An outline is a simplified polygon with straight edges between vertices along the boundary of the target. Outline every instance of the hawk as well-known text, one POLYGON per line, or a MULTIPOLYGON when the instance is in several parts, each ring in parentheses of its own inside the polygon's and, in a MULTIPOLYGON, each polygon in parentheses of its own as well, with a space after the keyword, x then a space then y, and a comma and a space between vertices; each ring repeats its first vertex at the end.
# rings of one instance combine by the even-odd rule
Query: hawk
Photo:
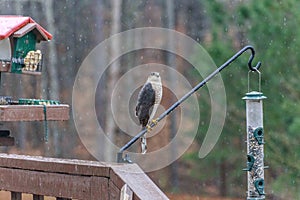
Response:
MULTIPOLYGON (((156 122, 153 118, 161 101, 162 97, 162 87, 161 78, 158 72, 151 72, 146 82, 143 86, 138 95, 138 98, 135 111, 136 117, 138 117, 140 125, 142 126, 142 130, 146 129, 145 128, 149 129, 149 124, 152 122, 156 122)), ((146 153, 147 149, 146 134, 142 136, 141 141, 141 151, 144 155, 146 153)))

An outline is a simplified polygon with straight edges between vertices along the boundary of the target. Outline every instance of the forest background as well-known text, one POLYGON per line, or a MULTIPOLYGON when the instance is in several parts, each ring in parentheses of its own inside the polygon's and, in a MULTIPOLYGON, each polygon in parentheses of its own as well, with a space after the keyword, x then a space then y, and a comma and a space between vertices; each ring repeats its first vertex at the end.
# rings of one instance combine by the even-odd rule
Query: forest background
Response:
MULTIPOLYGON (((299 80, 300 70, 299 66, 300 60, 300 2, 296 0, 277 1, 259 0, 232 0, 228 1, 218 0, 205 1, 201 0, 189 0, 185 1, 175 0, 160 1, 156 0, 141 1, 117 0, 58 0, 0 0, 0 15, 19 15, 30 16, 55 36, 51 42, 40 44, 45 54, 43 74, 41 77, 22 76, 11 74, 2 74, 1 95, 9 95, 15 97, 57 99, 64 103, 72 104, 72 91, 77 71, 85 58, 95 46, 116 33, 140 27, 161 27, 173 29, 191 37, 205 48, 218 67, 245 45, 252 44, 256 50, 255 63, 262 60, 262 91, 268 98, 264 100, 265 152, 265 164, 271 167, 266 171, 266 192, 269 199, 300 199, 300 108, 299 104, 300 94, 299 80)), ((201 112, 201 121, 195 141, 186 153, 170 166, 148 174, 168 194, 185 194, 203 196, 215 196, 244 198, 246 190, 246 174, 242 170, 246 164, 245 102, 241 99, 247 91, 247 72, 246 65, 248 56, 244 55, 220 74, 225 84, 227 103, 226 121, 221 135, 212 152, 203 159, 199 159, 198 152, 210 119, 210 96, 205 88, 199 91, 198 101, 201 112)), ((87 150, 79 139, 72 116, 68 122, 49 122, 49 143, 43 143, 44 128, 42 123, 9 123, 3 125, 10 128, 18 141, 15 147, 1 147, 1 152, 15 153, 66 158, 95 159, 87 150)), ((121 132, 112 120, 107 101, 107 97, 111 92, 113 85, 120 77, 134 66, 151 62, 167 64, 169 55, 166 51, 142 50, 120 58, 108 68, 97 89, 96 107, 99 122, 109 131, 114 131, 120 145, 125 143, 129 138, 119 136, 121 132)), ((204 78, 196 73, 192 66, 186 66, 186 62, 181 58, 176 57, 174 63, 176 67, 189 81, 191 85, 195 85, 204 78)), ((171 118, 168 118, 169 122, 164 129, 164 137, 170 137, 172 127, 171 118)), ((163 145, 161 136, 153 138, 150 144, 163 145)), ((110 49, 111 55, 121 47, 117 45, 110 49)), ((164 102, 163 106, 168 106, 172 102, 164 102)), ((197 60, 197 55, 190 56, 197 60)), ((128 38, 129 43, 134 38, 128 38)), ((86 88, 90 88, 87 82, 86 88)))

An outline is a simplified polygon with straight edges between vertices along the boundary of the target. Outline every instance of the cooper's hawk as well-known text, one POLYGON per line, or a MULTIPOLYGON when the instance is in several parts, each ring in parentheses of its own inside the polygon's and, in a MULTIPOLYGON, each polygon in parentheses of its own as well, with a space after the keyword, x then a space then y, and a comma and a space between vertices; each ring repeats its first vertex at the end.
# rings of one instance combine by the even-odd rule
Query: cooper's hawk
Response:
MULTIPOLYGON (((136 116, 138 117, 139 121, 139 122, 142 126, 142 130, 146 129, 145 128, 149 129, 149 125, 152 121, 155 122, 153 119, 154 116, 161 101, 162 97, 162 85, 160 76, 158 72, 152 72, 148 77, 147 81, 146 82, 140 91, 138 97, 136 108, 136 116)), ((141 144, 142 154, 146 153, 147 149, 146 134, 141 138, 141 144)))

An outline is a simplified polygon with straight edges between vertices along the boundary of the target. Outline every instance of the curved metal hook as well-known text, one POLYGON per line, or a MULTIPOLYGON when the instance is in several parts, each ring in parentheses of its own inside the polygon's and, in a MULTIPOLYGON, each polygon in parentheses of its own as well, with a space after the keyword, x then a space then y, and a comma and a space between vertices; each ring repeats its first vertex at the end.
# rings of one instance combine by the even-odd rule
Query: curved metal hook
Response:
POLYGON ((255 51, 253 47, 249 45, 247 46, 246 46, 240 51, 244 51, 243 52, 249 49, 251 50, 251 55, 248 61, 248 66, 251 71, 258 71, 259 67, 260 69, 261 63, 262 62, 258 62, 256 66, 254 67, 252 66, 252 62, 254 58, 255 54, 255 51))
POLYGON ((256 66, 254 67, 252 66, 252 62, 254 58, 255 54, 255 51, 253 47, 249 45, 243 48, 228 60, 221 66, 218 69, 219 72, 229 65, 231 63, 236 59, 242 54, 249 49, 251 50, 251 55, 248 61, 248 66, 249 70, 254 71, 258 71, 259 67, 260 69, 261 63, 262 62, 258 62, 256 66))

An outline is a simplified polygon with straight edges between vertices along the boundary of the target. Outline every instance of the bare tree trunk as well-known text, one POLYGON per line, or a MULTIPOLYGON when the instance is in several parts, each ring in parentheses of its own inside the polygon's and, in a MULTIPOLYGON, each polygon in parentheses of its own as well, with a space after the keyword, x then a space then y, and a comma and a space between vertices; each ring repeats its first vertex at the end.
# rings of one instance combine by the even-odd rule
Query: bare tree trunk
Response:
MULTIPOLYGON (((49 60, 48 65, 50 65, 46 67, 48 74, 48 79, 43 79, 41 80, 46 81, 42 84, 48 93, 44 94, 46 97, 50 97, 50 99, 58 99, 59 97, 59 82, 57 68, 57 52, 56 47, 54 42, 52 41, 53 42, 49 42, 48 47, 49 47, 48 56, 49 60)), ((54 34, 55 30, 54 24, 53 5, 53 0, 46 0, 48 1, 44 1, 45 14, 49 32, 54 34)), ((61 138, 56 126, 51 126, 51 130, 53 135, 53 146, 55 147, 54 154, 58 156, 61 152, 61 143, 60 145, 61 138)), ((45 152, 49 152, 46 149, 45 152)), ((45 133, 43 134, 47 134, 49 133, 45 133)), ((47 144, 46 147, 48 146, 47 144)))
MULTIPOLYGON (((126 55, 126 61, 125 59, 121 61, 121 62, 126 64, 123 69, 124 70, 120 69, 120 70, 122 74, 127 72, 133 67, 131 66, 136 66, 135 63, 135 56, 132 54, 128 54, 130 55, 126 55)), ((130 48, 134 46, 134 42, 135 36, 131 34, 128 34, 125 41, 122 42, 122 45, 126 45, 129 49, 130 48)), ((122 146, 126 143, 125 142, 129 140, 128 135, 123 133, 120 133, 116 142, 117 146, 122 146)), ((132 109, 130 111, 130 112, 134 112, 134 107, 130 107, 131 104, 129 104, 129 108, 126 106, 125 108, 123 105, 121 109, 120 107, 120 114, 122 114, 121 118, 125 119, 129 117, 129 116, 125 114, 127 113, 125 109, 132 109)), ((136 128, 130 123, 126 123, 126 133, 132 134, 133 133, 137 132, 136 128)), ((132 79, 126 79, 123 86, 125 88, 132 88, 130 87, 134 85, 134 80, 132 79)), ((130 91, 126 90, 121 90, 119 95, 122 97, 127 97, 130 91)), ((130 151, 138 151, 136 143, 135 145, 131 146, 130 151)), ((132 77, 136 77, 135 76, 134 72, 131 71, 130 73, 132 77)), ((124 19, 124 17, 121 18, 124 19)))
MULTIPOLYGON (((47 69, 49 74, 48 78, 49 80, 48 84, 49 88, 50 89, 48 94, 51 99, 58 99, 59 95, 59 84, 57 68, 57 51, 54 42, 49 42, 49 54, 48 52, 49 60, 49 66, 47 66, 47 69)), ((54 20, 53 9, 53 0, 46 0, 48 1, 44 1, 44 4, 46 13, 46 18, 49 32, 54 33, 55 31, 54 23, 53 18, 54 20)))
POLYGON ((227 177, 226 173, 227 171, 227 167, 226 160, 222 159, 221 164, 219 164, 220 174, 220 182, 219 189, 221 198, 222 197, 226 197, 227 195, 228 190, 227 187, 227 177))
MULTIPOLYGON (((120 64, 118 60, 115 60, 109 68, 109 75, 107 83, 108 83, 107 88, 106 114, 106 132, 111 142, 114 143, 115 141, 116 128, 113 117, 111 107, 111 95, 116 82, 117 82, 119 76, 119 72, 120 64)), ((118 33, 120 30, 121 4, 121 0, 113 0, 112 3, 112 20, 111 35, 118 33)), ((119 55, 120 42, 118 37, 116 37, 112 42, 111 53, 111 57, 115 58, 115 56, 119 55)), ((106 148, 110 148, 106 150, 107 154, 105 160, 110 161, 116 160, 115 159, 115 155, 113 155, 113 151, 112 150, 111 145, 108 144, 106 148)))
MULTIPOLYGON (((168 20, 168 25, 167 25, 169 29, 174 29, 175 27, 175 16, 174 1, 172 0, 168 0, 166 1, 166 5, 168 20)), ((171 171, 170 177, 171 181, 171 187, 175 189, 177 189, 178 185, 178 181, 177 170, 178 166, 176 161, 175 161, 170 165, 171 171)), ((177 116, 176 117, 177 112, 175 112, 171 115, 170 124, 170 142, 176 136, 176 132, 177 116)), ((167 62, 168 66, 173 67, 177 72, 176 61, 176 57, 173 53, 169 53, 167 58, 167 62)), ((171 76, 169 77, 170 81, 171 88, 176 94, 176 83, 177 77, 171 76)), ((168 43, 169 49, 175 49, 174 42, 173 34, 170 34, 168 38, 168 43)), ((174 142, 171 148, 170 156, 173 157, 171 158, 176 157, 177 153, 177 146, 175 142, 174 142)), ((172 102, 176 102, 176 98, 172 98, 172 102)))
MULTIPOLYGON (((24 151, 26 147, 27 129, 25 122, 18 122, 18 125, 15 127, 17 128, 12 130, 18 132, 16 134, 19 142, 18 143, 18 147, 22 150, 24 151)), ((9 79, 10 81, 15 82, 17 94, 20 96, 13 96, 13 98, 19 98, 23 96, 24 94, 24 90, 26 90, 29 88, 21 88, 22 86, 31 87, 31 84, 28 84, 28 77, 20 76, 20 80, 16 80, 12 78, 9 79)), ((20 15, 22 14, 22 10, 24 6, 24 5, 22 1, 16 1, 15 4, 15 12, 20 15)))

